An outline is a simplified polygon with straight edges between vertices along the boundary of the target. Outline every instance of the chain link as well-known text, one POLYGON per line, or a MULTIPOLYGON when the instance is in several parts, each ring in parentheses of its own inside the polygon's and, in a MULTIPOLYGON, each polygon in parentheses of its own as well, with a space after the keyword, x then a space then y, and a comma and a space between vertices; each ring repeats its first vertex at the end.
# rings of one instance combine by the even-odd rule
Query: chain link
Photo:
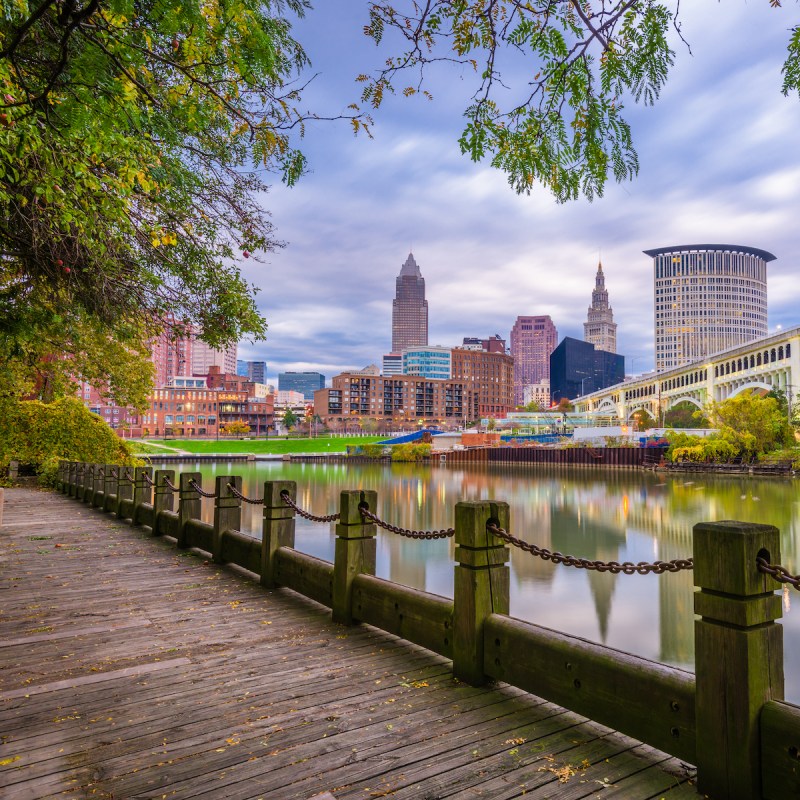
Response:
POLYGON ((163 475, 162 482, 172 491, 178 491, 178 487, 173 484, 168 477, 169 476, 163 475))
POLYGON ((202 497, 209 498, 215 498, 216 496, 214 492, 205 492, 202 487, 193 479, 189 481, 189 487, 202 497))
POLYGON ((497 525, 487 524, 487 530, 517 548, 551 562, 588 570, 602 572, 645 575, 650 573, 661 574, 665 572, 674 572, 693 569, 693 559, 677 559, 667 562, 661 561, 632 563, 634 562, 597 561, 566 555, 548 550, 529 543, 516 537, 497 525))
POLYGON ((134 480, 134 475, 130 472, 129 468, 124 471, 123 477, 124 479, 132 481, 134 480))
POLYGON ((265 499, 252 499, 247 497, 242 493, 232 484, 228 483, 227 487, 231 494, 246 503, 254 505, 263 505, 265 499))
POLYGON ((780 565, 771 565, 763 557, 758 557, 756 560, 758 570, 763 573, 770 575, 776 580, 781 583, 790 584, 796 589, 800 590, 800 576, 792 575, 787 569, 780 565))
POLYGON ((116 469, 112 469, 111 472, 111 476, 116 479, 120 478, 119 477, 119 474, 117 470, 116 469))
POLYGON ((153 480, 150 475, 146 472, 142 474, 142 478, 143 476, 145 482, 150 486, 154 486, 155 484, 153 480))
POLYGON ((105 471, 102 467, 98 469, 98 476, 101 477, 105 477, 105 471))
POLYGON ((451 537, 456 533, 453 528, 429 531, 420 531, 401 528, 386 522, 365 508, 359 508, 360 512, 363 517, 370 520, 380 527, 390 532, 409 538, 423 540, 442 539, 451 537))
POLYGON ((292 501, 287 491, 281 491, 280 496, 284 503, 291 508, 302 517, 311 521, 322 522, 330 522, 338 520, 341 514, 337 513, 322 516, 314 515, 302 509, 292 501))

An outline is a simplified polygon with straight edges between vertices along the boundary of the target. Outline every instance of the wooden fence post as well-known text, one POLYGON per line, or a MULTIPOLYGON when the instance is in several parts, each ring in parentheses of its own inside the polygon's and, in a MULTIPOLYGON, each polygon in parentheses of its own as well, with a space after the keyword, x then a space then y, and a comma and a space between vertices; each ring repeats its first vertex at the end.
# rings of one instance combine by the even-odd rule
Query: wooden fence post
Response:
POLYGON ((104 498, 105 464, 95 464, 93 467, 93 482, 91 498, 91 505, 102 509, 104 498))
POLYGON ((184 549, 188 547, 188 542, 186 526, 190 520, 201 518, 201 496, 190 485, 193 481, 202 488, 202 474, 198 472, 180 473, 179 484, 179 498, 178 511, 179 523, 177 541, 177 548, 184 549))
POLYGON ((698 791, 717 800, 756 800, 761 797, 761 758, 759 736, 759 716, 765 701, 783 699, 783 630, 775 621, 781 617, 781 598, 773 592, 780 586, 773 578, 758 571, 755 558, 762 556, 772 563, 780 563, 780 542, 778 529, 773 526, 731 521, 698 524, 694 526, 694 582, 702 591, 695 593, 695 612, 702 618, 695 623, 696 712, 698 791))
POLYGON ((295 511, 281 500, 281 493, 285 491, 293 502, 296 502, 296 481, 267 481, 264 485, 264 495, 260 581, 261 585, 268 588, 275 588, 278 584, 275 579, 275 554, 278 548, 284 546, 293 548, 295 543, 295 511))
POLYGON ((457 502, 455 512, 456 564, 454 582, 453 638, 453 669, 455 677, 475 686, 485 684, 483 627, 486 619, 492 613, 509 614, 510 571, 508 566, 509 552, 502 540, 487 531, 487 524, 494 523, 505 530, 509 530, 509 505, 503 502, 457 502))
POLYGON ((154 481, 154 511, 152 532, 155 537, 161 535, 159 515, 161 511, 172 511, 174 507, 174 494, 172 489, 167 484, 165 479, 174 485, 175 475, 175 471, 170 469, 164 470, 155 470, 154 481))
POLYGON ((135 468, 134 477, 132 523, 135 525, 139 524, 139 506, 145 503, 151 503, 152 494, 151 485, 153 468, 144 466, 135 468))
POLYGON ((123 501, 132 500, 133 492, 133 475, 130 467, 124 466, 119 466, 118 471, 119 475, 118 482, 116 512, 117 517, 123 518, 123 501))
POLYGON ((78 462, 72 462, 68 463, 68 480, 67 482, 66 493, 68 497, 73 497, 75 496, 77 480, 77 472, 78 462))
POLYGON ((82 484, 82 492, 80 496, 83 502, 91 502, 93 491, 93 466, 85 462, 82 484))
POLYGON ((376 559, 376 524, 366 523, 359 510, 363 505, 375 514, 377 503, 377 493, 373 491, 342 491, 340 497, 340 518, 335 528, 336 534, 332 597, 332 620, 344 624, 353 624, 352 605, 352 583, 357 574, 375 575, 376 559))
POLYGON ((241 527, 241 509, 242 501, 232 493, 228 485, 234 486, 237 491, 241 492, 243 484, 242 476, 217 476, 215 484, 215 501, 212 546, 212 557, 215 564, 223 563, 222 556, 222 538, 225 531, 232 530, 240 531, 241 527))
POLYGON ((105 465, 103 511, 111 511, 116 508, 118 476, 120 467, 112 464, 105 465))

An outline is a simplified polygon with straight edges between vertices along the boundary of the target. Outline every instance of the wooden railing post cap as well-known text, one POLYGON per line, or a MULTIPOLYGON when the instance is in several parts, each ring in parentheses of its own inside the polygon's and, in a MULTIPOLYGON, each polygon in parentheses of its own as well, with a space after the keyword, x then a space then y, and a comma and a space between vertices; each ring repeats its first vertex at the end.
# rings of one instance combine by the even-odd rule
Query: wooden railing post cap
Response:
POLYGON ((468 547, 484 548, 488 546, 500 546, 505 543, 496 536, 489 534, 486 527, 489 522, 493 522, 503 529, 508 530, 510 516, 508 503, 492 501, 461 501, 456 504, 455 511, 455 538, 456 544, 468 547))
POLYGON ((281 495, 288 492, 289 499, 296 503, 297 495, 297 485, 295 481, 283 480, 265 481, 264 486, 264 508, 281 508, 294 513, 283 501, 281 495))
POLYGON ((364 525, 364 519, 359 510, 362 504, 366 504, 366 506, 371 512, 376 513, 377 500, 377 492, 373 490, 346 490, 341 492, 340 497, 340 507, 339 511, 340 515, 339 524, 344 525, 364 525))
POLYGON ((234 475, 229 476, 217 476, 215 481, 216 497, 215 504, 219 507, 233 507, 240 506, 242 501, 232 493, 228 486, 229 484, 241 492, 243 483, 243 476, 234 475))
POLYGON ((696 524, 693 529, 694 584, 703 589, 739 596, 750 596, 775 591, 781 587, 771 576, 757 571, 756 559, 760 554, 772 563, 780 563, 780 537, 778 529, 771 525, 726 520, 717 522, 704 522, 696 524))

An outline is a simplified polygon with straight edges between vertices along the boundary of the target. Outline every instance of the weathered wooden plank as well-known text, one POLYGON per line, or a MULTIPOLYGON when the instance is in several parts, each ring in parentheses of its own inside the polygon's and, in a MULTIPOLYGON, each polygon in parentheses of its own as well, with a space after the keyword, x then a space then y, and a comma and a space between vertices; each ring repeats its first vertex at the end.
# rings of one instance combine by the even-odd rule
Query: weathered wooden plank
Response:
POLYGON ((235 530, 230 530, 222 532, 221 541, 221 558, 223 562, 235 564, 258 575, 261 568, 261 540, 235 530))
POLYGON ((353 580, 353 615, 355 619, 367 623, 438 653, 446 658, 453 658, 452 634, 453 602, 447 598, 413 589, 369 575, 361 574, 353 580))
POLYGON ((183 542, 186 547, 194 547, 209 553, 212 551, 214 534, 214 529, 212 525, 196 518, 189 518, 183 523, 183 527, 181 533, 183 542))
MULTIPOLYGON (((30 542, 31 528, 20 529, 6 574, 25 576, 23 581, 4 581, 4 614, 13 616, 0 630, 45 639, 29 642, 30 664, 41 664, 43 674, 24 686, 16 671, 11 691, 66 680, 76 685, 8 700, 0 706, 0 728, 13 734, 3 751, 21 759, 0 772, 0 790, 17 799, 57 796, 160 796, 175 791, 175 797, 298 799, 329 791, 339 800, 399 789, 412 798, 411 786, 422 786, 416 797, 478 794, 504 771, 510 786, 523 766, 514 762, 508 742, 520 736, 544 746, 558 742, 586 754, 603 747, 604 729, 510 687, 488 690, 453 682, 445 659, 366 625, 346 628, 331 622, 327 612, 293 592, 266 591, 234 570, 212 564, 201 554, 176 551, 174 544, 106 517, 63 496, 53 496, 52 513, 37 512, 54 540, 30 542), (95 619, 85 614, 101 614, 100 628, 126 620, 147 620, 151 623, 120 630, 86 632, 95 619), (182 658, 186 664, 134 677, 123 670, 182 658), (106 647, 113 657, 100 665, 94 657, 106 647)), ((318 567, 317 583, 322 589, 332 576, 332 565, 292 552, 288 560, 318 567)), ((615 743, 603 753, 612 762, 628 745, 615 743)), ((660 765, 664 756, 647 756, 649 764, 660 765)), ((619 789, 596 787, 600 793, 623 791, 619 789)), ((3 652, 25 652, 19 645, 3 652)), ((547 785, 559 788, 553 775, 547 785)))
POLYGON ((695 750, 694 676, 688 672, 653 662, 510 617, 491 615, 486 622, 484 660, 487 673, 497 679, 509 682, 598 721, 692 763, 695 750))
POLYGON ((760 715, 760 743, 762 767, 762 785, 763 795, 766 800, 783 800, 790 797, 800 797, 800 707, 787 702, 771 701, 765 704, 760 715))
POLYGON ((333 577, 333 565, 329 562, 299 552, 289 548, 281 547, 274 552, 274 579, 277 584, 291 589, 328 607, 332 607, 333 577))

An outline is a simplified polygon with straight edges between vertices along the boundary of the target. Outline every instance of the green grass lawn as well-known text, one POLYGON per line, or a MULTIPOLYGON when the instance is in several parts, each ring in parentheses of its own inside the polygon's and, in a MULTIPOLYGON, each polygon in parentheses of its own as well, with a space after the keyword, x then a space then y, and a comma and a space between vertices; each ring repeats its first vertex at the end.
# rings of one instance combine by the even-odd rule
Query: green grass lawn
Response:
POLYGON ((331 438, 323 437, 291 439, 227 440, 174 439, 149 441, 135 440, 132 444, 135 452, 149 455, 172 454, 181 451, 204 454, 234 454, 243 453, 266 454, 337 452, 344 452, 348 446, 366 444, 381 440, 387 437, 365 436, 363 437, 331 438))

